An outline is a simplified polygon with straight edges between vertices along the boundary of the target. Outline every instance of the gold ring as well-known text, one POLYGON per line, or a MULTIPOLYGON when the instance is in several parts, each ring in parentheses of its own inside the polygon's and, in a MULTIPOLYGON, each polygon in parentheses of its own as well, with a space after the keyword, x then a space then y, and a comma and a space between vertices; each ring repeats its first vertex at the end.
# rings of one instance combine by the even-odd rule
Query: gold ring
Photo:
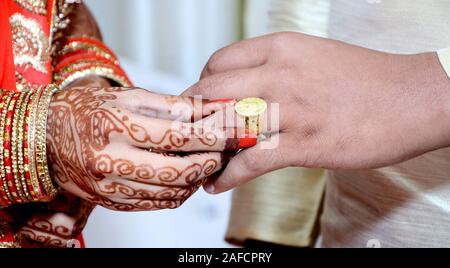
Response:
POLYGON ((247 98, 240 101, 235 105, 235 110, 237 114, 245 120, 245 126, 248 131, 253 134, 258 135, 262 132, 262 116, 267 109, 267 102, 260 98, 253 97, 247 98))

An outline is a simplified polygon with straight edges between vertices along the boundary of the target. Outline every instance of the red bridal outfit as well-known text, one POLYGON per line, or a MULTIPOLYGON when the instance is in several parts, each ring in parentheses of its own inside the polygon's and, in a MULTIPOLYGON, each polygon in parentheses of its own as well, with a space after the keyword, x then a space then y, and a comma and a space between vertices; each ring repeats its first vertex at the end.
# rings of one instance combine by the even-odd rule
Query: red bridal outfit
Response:
MULTIPOLYGON (((86 36, 81 32, 78 36, 69 30, 80 28, 73 24, 79 21, 72 18, 81 5, 80 0, 0 0, 0 247, 23 247, 39 244, 46 246, 64 246, 60 240, 53 240, 43 235, 27 235, 25 239, 19 230, 26 220, 26 215, 34 213, 36 209, 44 210, 52 207, 64 212, 66 207, 73 207, 72 203, 76 203, 76 197, 64 197, 51 179, 47 164, 45 145, 46 119, 49 103, 54 92, 67 86, 73 82, 87 77, 98 76, 106 79, 113 85, 131 86, 130 82, 118 63, 116 56, 97 38, 86 36)), ((44 234, 56 231, 44 222, 35 224, 44 234)), ((57 235, 70 236, 61 229, 57 235)))

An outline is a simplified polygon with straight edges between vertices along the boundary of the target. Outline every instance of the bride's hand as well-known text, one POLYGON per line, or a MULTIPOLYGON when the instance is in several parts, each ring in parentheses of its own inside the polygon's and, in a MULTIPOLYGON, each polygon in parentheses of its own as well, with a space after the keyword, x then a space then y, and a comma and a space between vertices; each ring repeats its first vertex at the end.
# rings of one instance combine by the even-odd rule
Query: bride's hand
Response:
MULTIPOLYGON (((47 148, 52 178, 60 186, 67 191, 91 202, 113 210, 130 211, 152 210, 178 207, 201 186, 205 178, 222 168, 226 159, 224 152, 236 150, 242 142, 236 129, 216 129, 199 126, 191 122, 213 113, 232 104, 232 99, 213 102, 155 94, 142 89, 113 87, 108 88, 75 87, 60 91, 53 96, 49 111, 47 127, 47 148)), ((257 139, 245 138, 246 143, 251 142, 257 139)))
MULTIPOLYGON (((87 201, 63 191, 48 203, 30 203, 15 207, 14 211, 16 219, 20 219, 20 227, 18 231, 21 236, 22 245, 29 247, 61 247, 63 248, 71 246, 70 242, 76 243, 76 240, 81 233, 87 222, 89 216, 95 205, 87 201)), ((80 246, 75 243, 74 246, 80 246)))

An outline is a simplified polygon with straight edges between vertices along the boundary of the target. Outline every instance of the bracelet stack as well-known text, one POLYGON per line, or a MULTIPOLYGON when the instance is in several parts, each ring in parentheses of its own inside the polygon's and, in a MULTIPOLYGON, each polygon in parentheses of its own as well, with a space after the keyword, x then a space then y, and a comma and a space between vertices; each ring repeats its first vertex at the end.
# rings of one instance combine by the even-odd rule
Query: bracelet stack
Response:
POLYGON ((0 207, 5 207, 14 204, 32 202, 45 202, 49 201, 56 195, 57 191, 49 175, 46 151, 46 134, 47 116, 51 97, 58 88, 54 85, 50 85, 34 91, 18 92, 0 91, 0 193, 1 197, 0 202, 0 207))
POLYGON ((95 39, 83 37, 79 38, 72 38, 68 40, 59 53, 58 63, 55 67, 55 73, 54 80, 62 89, 76 80, 91 75, 101 76, 108 79, 122 86, 131 86, 132 84, 125 73, 120 66, 117 58, 111 50, 101 42, 95 39))

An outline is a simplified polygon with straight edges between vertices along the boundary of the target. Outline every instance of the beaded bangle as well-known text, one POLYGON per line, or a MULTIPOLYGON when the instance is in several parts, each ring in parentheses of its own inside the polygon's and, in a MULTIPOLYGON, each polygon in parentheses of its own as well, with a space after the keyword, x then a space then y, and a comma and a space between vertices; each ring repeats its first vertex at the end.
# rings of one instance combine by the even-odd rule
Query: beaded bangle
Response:
POLYGON ((24 138, 27 130, 25 123, 24 125, 25 120, 26 112, 32 92, 29 91, 24 93, 24 99, 22 104, 19 109, 19 115, 17 127, 17 137, 18 141, 17 148, 17 163, 18 175, 23 191, 25 195, 25 201, 29 202, 34 200, 33 196, 30 192, 26 180, 25 174, 24 155, 25 140, 24 138))
POLYGON ((51 99, 53 95, 59 88, 54 85, 48 85, 45 89, 39 102, 38 108, 38 112, 35 116, 36 121, 35 122, 36 131, 35 146, 35 158, 36 164, 37 176, 42 184, 46 194, 43 201, 47 201, 51 199, 56 195, 57 191, 56 187, 53 184, 49 174, 47 161, 46 142, 46 134, 47 118, 49 106, 51 99))
POLYGON ((12 98, 9 104, 7 114, 6 112, 5 125, 3 131, 3 161, 6 174, 6 180, 8 185, 9 191, 12 196, 11 201, 18 203, 22 203, 14 180, 12 155, 11 140, 13 125, 14 112, 16 107, 17 102, 21 94, 13 94, 12 98))
POLYGON ((43 196, 44 192, 39 182, 36 169, 36 163, 34 158, 35 152, 35 148, 33 144, 29 144, 34 141, 35 141, 36 137, 35 118, 38 111, 38 106, 40 96, 41 97, 44 88, 42 87, 38 89, 33 97, 29 115, 27 119, 28 119, 27 126, 28 124, 28 158, 24 160, 28 163, 29 173, 31 182, 33 186, 33 190, 37 196, 43 196))
MULTIPOLYGON (((31 174, 29 158, 30 156, 29 144, 28 144, 30 132, 29 133, 30 127, 30 116, 33 102, 39 94, 35 93, 34 94, 30 94, 29 98, 24 117, 24 122, 23 126, 24 130, 23 137, 23 163, 24 175, 26 183, 28 190, 32 197, 32 200, 38 200, 38 197, 40 194, 39 184, 37 182, 37 189, 35 189, 33 181, 34 179, 31 174)), ((33 140, 35 139, 30 139, 33 140)))
POLYGON ((11 165, 14 182, 15 189, 20 199, 20 203, 26 202, 27 198, 25 193, 23 190, 19 173, 18 160, 18 153, 19 149, 18 142, 19 144, 18 136, 18 132, 20 116, 20 108, 24 101, 25 94, 19 94, 14 111, 12 121, 11 144, 10 156, 11 158, 11 165))

